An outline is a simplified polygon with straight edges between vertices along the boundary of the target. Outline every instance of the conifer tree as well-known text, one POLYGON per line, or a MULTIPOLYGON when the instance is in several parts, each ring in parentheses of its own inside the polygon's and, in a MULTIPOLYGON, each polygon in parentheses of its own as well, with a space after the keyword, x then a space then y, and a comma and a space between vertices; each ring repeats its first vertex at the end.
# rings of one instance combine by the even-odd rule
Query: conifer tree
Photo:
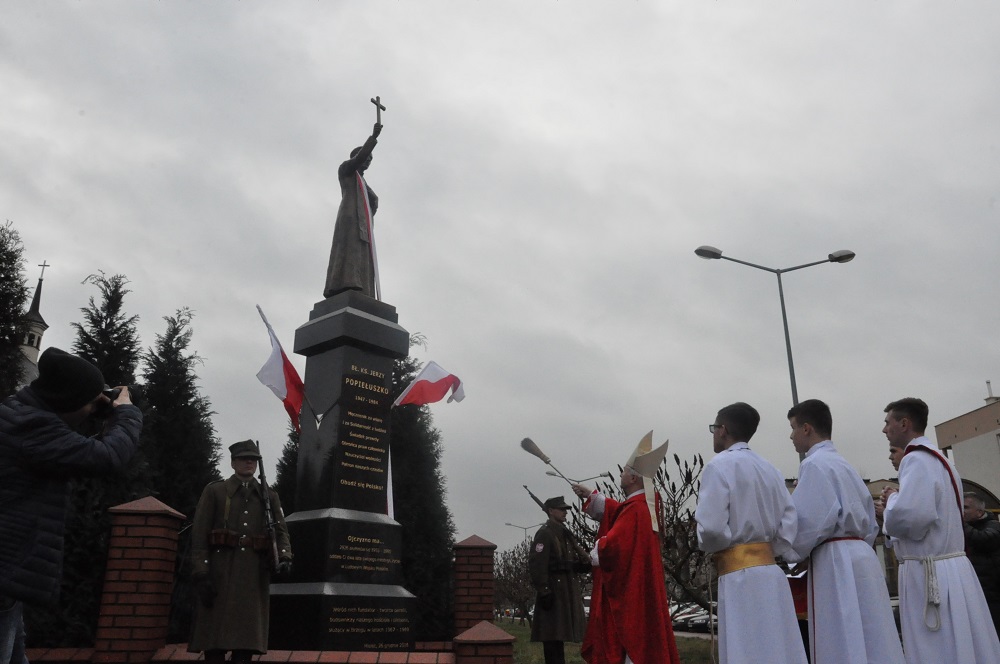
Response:
POLYGON ((128 316, 124 313, 124 297, 131 292, 127 287, 128 280, 124 275, 118 274, 108 277, 102 272, 96 275, 90 275, 83 281, 97 286, 101 294, 101 301, 98 305, 92 295, 87 307, 81 308, 85 323, 72 323, 78 337, 73 345, 73 353, 93 362, 101 371, 107 383, 112 386, 134 384, 136 370, 140 357, 140 344, 137 329, 138 315, 128 316))
POLYGON ((143 388, 145 415, 141 447, 143 459, 147 466, 146 477, 151 493, 164 503, 191 518, 203 488, 210 482, 221 479, 217 466, 222 458, 221 445, 215 434, 210 400, 200 394, 194 367, 202 361, 196 353, 188 352, 193 332, 190 326, 193 315, 189 309, 183 307, 173 316, 165 316, 166 328, 165 333, 156 335, 156 343, 144 353, 143 388))
MULTIPOLYGON (((166 328, 164 334, 156 334, 156 343, 143 354, 143 401, 145 405, 145 416, 140 451, 145 469, 144 475, 150 493, 191 520, 202 491, 208 483, 222 479, 217 466, 221 459, 221 445, 215 433, 210 400, 200 394, 195 367, 202 360, 197 354, 189 351, 193 331, 191 325, 193 314, 190 309, 182 308, 173 316, 165 316, 166 328)), ((188 559, 190 551, 190 530, 185 530, 179 539, 177 566, 168 639, 180 641, 188 637, 192 620, 192 597, 188 559)))
POLYGON ((297 483, 297 466, 299 434, 289 421, 287 441, 276 464, 275 478, 272 487, 279 496, 283 512, 287 515, 295 512, 295 498, 297 483))
POLYGON ((19 235, 9 220, 0 227, 0 399, 14 392, 23 380, 23 369, 20 347, 26 331, 25 318, 28 290, 24 274, 23 244, 19 235))
MULTIPOLYGON (((445 481, 440 469, 442 449, 440 433, 434 427, 428 406, 405 405, 393 408, 391 414, 390 443, 393 479, 395 518, 402 526, 402 568, 405 587, 418 598, 418 608, 415 615, 414 630, 418 640, 443 640, 451 637, 450 576, 455 527, 445 500, 445 481)), ((419 370, 419 362, 413 358, 405 358, 394 363, 392 393, 393 400, 412 382, 419 370)))

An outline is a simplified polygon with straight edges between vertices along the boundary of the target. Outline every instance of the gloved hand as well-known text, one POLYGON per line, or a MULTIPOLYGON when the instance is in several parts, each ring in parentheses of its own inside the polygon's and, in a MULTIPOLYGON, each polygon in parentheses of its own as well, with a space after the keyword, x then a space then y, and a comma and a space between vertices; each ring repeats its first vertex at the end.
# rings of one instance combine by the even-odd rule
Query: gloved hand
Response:
POLYGON ((206 608, 211 608, 214 604, 214 600, 217 595, 217 591, 214 587, 208 574, 201 574, 193 577, 195 591, 202 605, 206 608))
POLYGON ((284 578, 291 576, 292 570, 292 561, 289 559, 283 559, 279 561, 276 571, 275 571, 278 576, 284 578))
POLYGON ((551 610, 555 604, 555 600, 554 593, 549 591, 542 594, 539 594, 537 602, 540 607, 544 610, 551 610))

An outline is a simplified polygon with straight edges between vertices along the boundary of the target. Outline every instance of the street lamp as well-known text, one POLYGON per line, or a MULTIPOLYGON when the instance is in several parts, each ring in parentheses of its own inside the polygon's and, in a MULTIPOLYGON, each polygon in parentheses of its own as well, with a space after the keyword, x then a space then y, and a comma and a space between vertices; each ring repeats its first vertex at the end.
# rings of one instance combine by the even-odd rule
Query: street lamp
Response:
POLYGON ((528 535, 528 530, 544 525, 544 523, 535 524, 531 526, 522 526, 518 525, 508 522, 503 525, 522 529, 524 532, 524 540, 527 542, 529 538, 528 535))
POLYGON ((695 252, 699 257, 707 259, 723 259, 738 263, 769 272, 777 276, 782 317, 793 401, 793 405, 798 405, 798 398, 786 310, 783 294, 782 279, 782 274, 812 266, 830 262, 835 263, 847 263, 854 259, 856 254, 852 251, 846 250, 836 251, 828 255, 827 259, 781 269, 770 268, 723 255, 721 250, 711 246, 704 245, 697 248, 695 252))

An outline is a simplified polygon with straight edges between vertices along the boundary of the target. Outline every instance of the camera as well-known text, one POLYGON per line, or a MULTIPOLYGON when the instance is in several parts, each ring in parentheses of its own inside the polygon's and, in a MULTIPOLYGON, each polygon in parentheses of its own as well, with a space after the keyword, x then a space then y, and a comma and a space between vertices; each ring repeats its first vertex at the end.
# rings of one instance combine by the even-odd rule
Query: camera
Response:
POLYGON ((114 409, 113 402, 119 397, 122 387, 115 388, 105 385, 101 393, 108 398, 109 402, 103 402, 101 406, 92 413, 92 417, 98 420, 104 420, 110 417, 113 413, 114 409))

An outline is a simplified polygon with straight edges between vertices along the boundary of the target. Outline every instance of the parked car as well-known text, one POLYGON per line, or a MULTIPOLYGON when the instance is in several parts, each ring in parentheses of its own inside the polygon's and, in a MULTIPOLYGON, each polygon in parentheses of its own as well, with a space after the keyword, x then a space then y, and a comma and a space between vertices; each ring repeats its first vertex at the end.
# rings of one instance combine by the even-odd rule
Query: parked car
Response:
MULTIPOLYGON (((709 615, 707 611, 699 605, 695 603, 678 604, 673 611, 671 616, 672 626, 675 631, 698 631, 709 632, 709 615)), ((713 611, 712 620, 712 625, 717 627, 717 616, 713 611)))

